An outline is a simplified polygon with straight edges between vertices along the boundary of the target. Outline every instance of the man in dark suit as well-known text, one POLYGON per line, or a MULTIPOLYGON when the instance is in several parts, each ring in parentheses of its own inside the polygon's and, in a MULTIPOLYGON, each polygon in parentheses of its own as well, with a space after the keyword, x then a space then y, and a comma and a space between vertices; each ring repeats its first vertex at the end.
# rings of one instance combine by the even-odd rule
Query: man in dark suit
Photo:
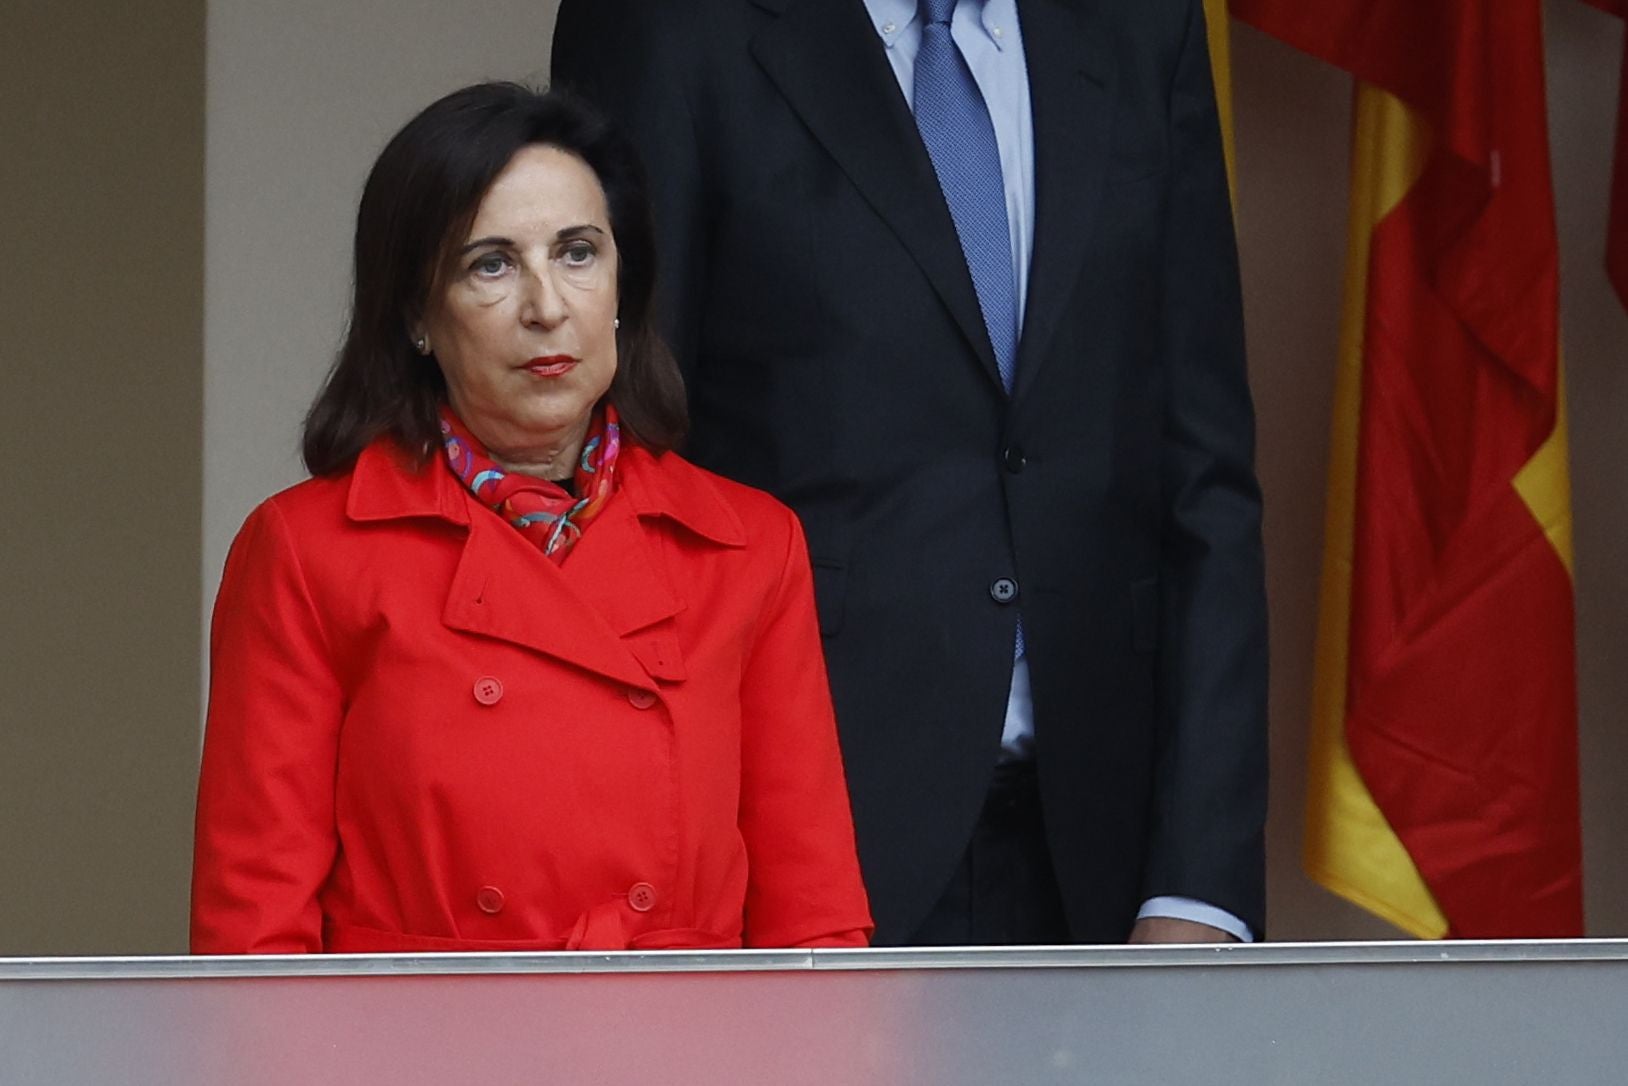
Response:
POLYGON ((553 48, 554 83, 594 99, 631 130, 647 160, 661 233, 667 327, 689 383, 694 421, 689 454, 701 464, 776 493, 801 514, 813 558, 820 615, 878 943, 1190 941, 1258 936, 1263 922, 1266 686, 1263 566, 1235 249, 1200 0, 700 0, 697 0, 563 0, 553 48))

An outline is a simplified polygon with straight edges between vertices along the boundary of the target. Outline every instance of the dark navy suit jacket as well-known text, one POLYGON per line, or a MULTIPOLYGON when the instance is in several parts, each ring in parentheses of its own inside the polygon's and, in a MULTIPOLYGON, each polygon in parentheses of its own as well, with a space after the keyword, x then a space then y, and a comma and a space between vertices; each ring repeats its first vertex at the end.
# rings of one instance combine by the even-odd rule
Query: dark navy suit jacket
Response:
POLYGON ((1003 392, 966 265, 930 162, 861 0, 564 0, 552 51, 555 84, 593 98, 630 129, 647 161, 660 231, 667 327, 688 382, 695 423, 688 455, 707 467, 771 491, 794 507, 805 525, 877 943, 905 941, 935 901, 966 848, 997 759, 1018 612, 1026 635, 1045 822, 1073 936, 1084 943, 1123 940, 1143 899, 1169 893, 1211 902, 1263 930, 1266 701, 1266 631, 1260 520, 1234 236, 1199 0, 1019 0, 1035 130, 1036 234, 1015 390, 1003 392))

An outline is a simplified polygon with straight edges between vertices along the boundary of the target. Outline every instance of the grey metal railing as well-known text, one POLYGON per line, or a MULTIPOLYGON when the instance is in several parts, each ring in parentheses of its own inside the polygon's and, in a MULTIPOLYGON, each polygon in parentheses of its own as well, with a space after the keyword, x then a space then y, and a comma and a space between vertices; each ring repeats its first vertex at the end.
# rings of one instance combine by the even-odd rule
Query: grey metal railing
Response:
POLYGON ((1628 940, 1551 942, 1270 944, 1253 946, 316 956, 312 957, 0 959, 0 1084, 47 1083, 692 1083, 1550 1083, 1628 1083, 1628 940))

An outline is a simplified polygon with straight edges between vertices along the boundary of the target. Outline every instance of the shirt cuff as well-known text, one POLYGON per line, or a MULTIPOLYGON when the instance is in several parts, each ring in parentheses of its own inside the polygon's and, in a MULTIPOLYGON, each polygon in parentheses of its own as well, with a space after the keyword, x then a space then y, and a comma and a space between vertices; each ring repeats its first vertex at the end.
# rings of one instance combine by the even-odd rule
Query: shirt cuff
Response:
POLYGON ((1227 911, 1197 900, 1176 896, 1161 896, 1150 899, 1143 904, 1137 915, 1138 920, 1151 917, 1178 919, 1204 924, 1221 930, 1246 943, 1255 941, 1251 929, 1239 918, 1227 911))

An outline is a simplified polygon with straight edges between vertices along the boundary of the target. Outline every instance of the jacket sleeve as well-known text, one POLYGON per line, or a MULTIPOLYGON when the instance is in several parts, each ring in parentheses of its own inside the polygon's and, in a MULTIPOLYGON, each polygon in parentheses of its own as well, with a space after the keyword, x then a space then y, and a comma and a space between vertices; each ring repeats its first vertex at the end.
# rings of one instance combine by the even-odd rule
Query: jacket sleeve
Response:
POLYGON ((231 547, 214 611, 210 644, 211 682, 196 818, 190 943, 194 953, 313 953, 323 950, 318 894, 336 855, 334 785, 342 695, 286 522, 271 501, 252 513, 231 547))
POLYGON ((1253 466, 1254 421, 1245 365, 1239 275, 1223 155, 1200 1, 1189 0, 1186 29, 1171 85, 1169 134, 1172 157, 1162 244, 1161 363, 1167 392, 1160 473, 1165 516, 1161 547, 1160 710, 1156 794, 1145 897, 1182 896, 1214 905, 1242 919, 1260 938, 1264 917, 1264 828, 1267 780, 1267 643, 1260 493, 1253 466))
POLYGON ((746 663, 742 684, 742 750, 740 827, 747 849, 749 873, 745 913, 745 944, 760 947, 866 945, 873 927, 858 864, 849 801, 815 611, 811 569, 800 527, 791 512, 781 509, 787 524, 787 546, 779 581, 767 603, 746 663))
POLYGON ((705 257, 704 244, 703 174, 692 95, 695 72, 702 63, 693 5, 662 0, 561 0, 551 48, 551 82, 554 87, 581 96, 605 112, 634 143, 645 166, 657 231, 659 321, 689 387, 694 388, 705 257))

